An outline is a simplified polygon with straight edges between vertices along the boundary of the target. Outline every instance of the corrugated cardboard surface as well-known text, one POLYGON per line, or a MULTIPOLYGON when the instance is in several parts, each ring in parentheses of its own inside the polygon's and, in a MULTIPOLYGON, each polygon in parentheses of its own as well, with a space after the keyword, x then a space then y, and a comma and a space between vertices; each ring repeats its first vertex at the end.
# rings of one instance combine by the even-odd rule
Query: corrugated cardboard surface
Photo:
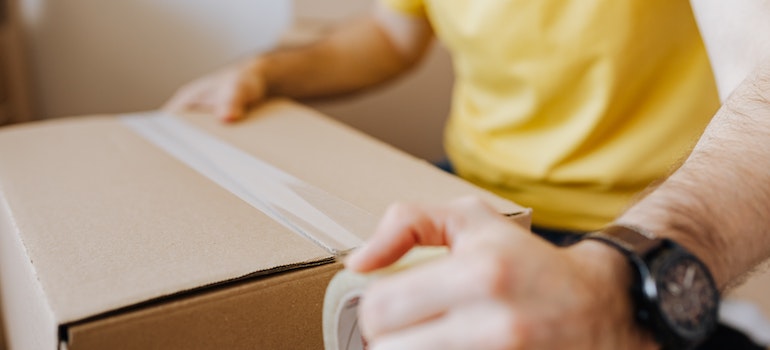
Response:
POLYGON ((2 291, 3 315, 6 320, 7 342, 13 345, 12 349, 52 349, 58 345, 56 324, 48 306, 48 302, 39 282, 30 259, 15 225, 15 221, 4 198, 0 198, 0 274, 2 291))
POLYGON ((74 349, 95 350, 110 349, 322 349, 322 330, 321 313, 324 291, 333 274, 341 268, 340 263, 309 269, 294 271, 229 286, 188 296, 181 300, 129 310, 116 316, 75 325, 69 328, 69 348, 74 349))
POLYGON ((15 220, 43 288, 50 299, 50 306, 58 322, 67 323, 111 309, 276 267, 327 258, 328 253, 294 233, 163 152, 158 150, 113 118, 86 118, 78 121, 64 120, 8 131, 0 141, 0 158, 7 166, 0 169, 3 193, 8 203, 12 203, 15 220), (13 145, 23 146, 24 152, 13 152, 13 145))
MULTIPOLYGON (((223 347, 232 348, 217 330, 233 328, 233 334, 248 334, 221 320, 258 318, 264 326, 297 324, 300 337, 313 333, 299 322, 301 314, 282 316, 277 296, 301 302, 314 313, 312 299, 291 294, 306 289, 305 293, 325 285, 324 267, 310 268, 307 277, 301 270, 283 275, 290 287, 294 275, 299 284, 275 294, 263 293, 265 303, 225 303, 216 300, 237 300, 238 291, 230 286, 258 287, 272 280, 250 277, 239 282, 231 282, 256 274, 269 274, 331 259, 330 254, 244 202, 130 130, 114 116, 63 119, 0 129, 0 200, 9 207, 1 212, 2 276, 7 315, 12 319, 7 336, 13 341, 25 331, 30 338, 50 345, 59 325, 70 326, 71 345, 119 339, 105 334, 148 334, 129 337, 139 345, 146 339, 162 349, 161 330, 177 330, 175 341, 193 335, 209 335, 223 347), (190 321, 188 334, 178 329, 190 321), (220 311, 229 307, 243 314, 220 311)), ((275 101, 260 109, 251 119, 237 125, 224 125, 204 116, 187 116, 183 119, 313 186, 378 217, 393 200, 443 201, 473 193, 487 198, 500 212, 514 212, 522 209, 446 174, 425 163, 288 101, 275 101)), ((277 327, 259 344, 271 344, 283 336, 277 327)), ((263 326, 238 322, 241 327, 263 326)), ((357 232, 363 240, 370 233, 357 232)))

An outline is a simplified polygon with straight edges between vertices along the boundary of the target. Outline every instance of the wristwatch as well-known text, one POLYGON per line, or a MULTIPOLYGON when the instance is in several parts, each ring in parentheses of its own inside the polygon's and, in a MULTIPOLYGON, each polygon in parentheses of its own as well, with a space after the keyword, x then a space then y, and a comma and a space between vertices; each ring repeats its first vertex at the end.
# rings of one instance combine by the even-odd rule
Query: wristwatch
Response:
POLYGON ((633 271, 631 294, 637 320, 641 325, 649 330, 664 350, 690 349, 704 341, 715 328, 718 320, 719 292, 707 267, 694 255, 672 240, 663 238, 657 238, 650 233, 630 226, 612 225, 600 231, 587 234, 583 238, 603 242, 620 251, 628 259, 633 271))

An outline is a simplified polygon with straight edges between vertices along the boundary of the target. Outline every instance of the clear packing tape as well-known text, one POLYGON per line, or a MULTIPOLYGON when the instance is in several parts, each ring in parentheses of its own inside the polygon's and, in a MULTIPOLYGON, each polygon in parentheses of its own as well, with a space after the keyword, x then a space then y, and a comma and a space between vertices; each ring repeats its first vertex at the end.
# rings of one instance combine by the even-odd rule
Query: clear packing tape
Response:
POLYGON ((438 258, 448 253, 448 249, 444 247, 419 247, 413 249, 399 261, 387 267, 368 274, 361 274, 346 270, 338 272, 328 286, 326 292, 323 309, 323 331, 325 350, 366 350, 366 343, 360 332, 358 324, 358 306, 365 288, 372 281, 427 262, 438 258))
POLYGON ((121 121, 135 132, 167 153, 296 233, 308 239, 337 257, 362 244, 362 240, 353 232, 370 232, 376 220, 372 214, 299 179, 173 116, 162 112, 122 116, 121 121))

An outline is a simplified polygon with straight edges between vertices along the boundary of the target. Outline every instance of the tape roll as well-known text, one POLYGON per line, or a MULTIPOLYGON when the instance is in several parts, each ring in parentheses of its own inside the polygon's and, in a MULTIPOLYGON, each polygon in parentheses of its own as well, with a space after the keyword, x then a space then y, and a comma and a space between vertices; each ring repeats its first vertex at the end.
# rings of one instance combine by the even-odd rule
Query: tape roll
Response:
POLYGON ((413 249, 397 262, 390 266, 367 274, 360 274, 347 270, 343 270, 337 273, 328 285, 324 299, 323 316, 323 331, 325 350, 366 350, 366 342, 359 329, 358 318, 358 307, 366 287, 373 280, 416 266, 444 255, 448 253, 448 249, 444 247, 419 247, 413 249))

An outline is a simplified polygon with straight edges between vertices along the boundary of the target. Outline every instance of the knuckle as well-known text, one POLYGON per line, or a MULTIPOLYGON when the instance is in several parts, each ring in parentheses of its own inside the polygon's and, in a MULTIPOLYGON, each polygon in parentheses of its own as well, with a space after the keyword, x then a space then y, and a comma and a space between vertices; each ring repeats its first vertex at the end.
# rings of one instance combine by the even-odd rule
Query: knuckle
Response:
POLYGON ((498 254, 492 254, 481 256, 476 262, 472 272, 475 276, 477 285, 480 290, 482 295, 488 297, 501 297, 507 294, 509 282, 511 278, 511 271, 506 258, 498 254))
POLYGON ((517 317, 517 313, 512 308, 507 308, 499 312, 494 317, 494 321, 483 336, 485 343, 485 348, 497 350, 514 350, 526 348, 530 344, 530 340, 532 336, 531 329, 521 318, 517 317))
POLYGON ((500 323, 499 336, 497 339, 501 343, 497 344, 499 349, 511 350, 524 348, 526 344, 528 344, 531 337, 531 328, 517 318, 512 313, 508 313, 506 318, 505 316, 500 323))

